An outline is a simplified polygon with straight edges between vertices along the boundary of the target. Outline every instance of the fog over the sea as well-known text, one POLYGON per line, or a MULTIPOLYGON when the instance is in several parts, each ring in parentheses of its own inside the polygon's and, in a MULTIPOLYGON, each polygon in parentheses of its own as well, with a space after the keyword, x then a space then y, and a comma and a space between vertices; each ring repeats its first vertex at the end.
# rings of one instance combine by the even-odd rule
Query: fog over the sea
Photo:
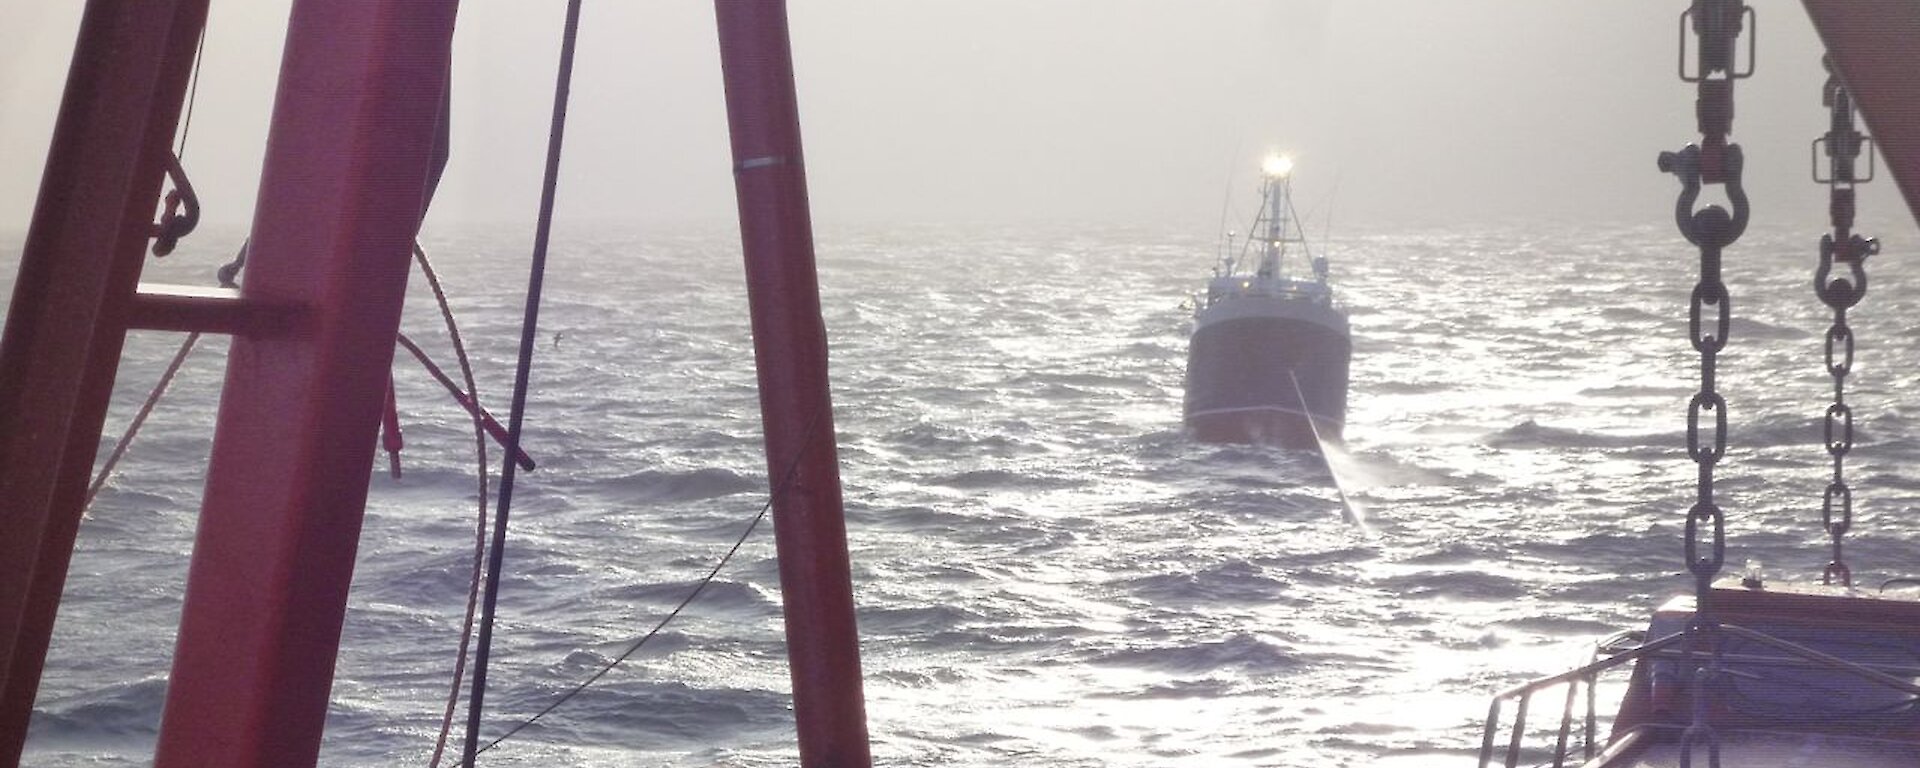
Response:
MULTIPOLYGON (((1686 2, 1557 0, 805 0, 790 7, 813 204, 821 221, 1014 223, 1051 220, 1168 225, 1211 234, 1230 190, 1235 220, 1248 208, 1259 155, 1281 149, 1296 157, 1300 207, 1333 212, 1335 232, 1414 224, 1663 220, 1678 185, 1654 169, 1654 155, 1694 138, 1693 90, 1675 79, 1676 21, 1686 2)), ((711 3, 698 0, 587 0, 559 209, 574 220, 723 221, 732 216, 731 178, 711 3)), ((469 0, 461 7, 456 54, 454 159, 431 226, 529 221, 535 208, 564 2, 560 0, 469 0)), ((288 1, 214 2, 186 164, 215 224, 243 226, 251 211, 288 1)), ((1756 220, 1821 223, 1824 191, 1808 180, 1808 142, 1824 128, 1818 44, 1797 2, 1759 0, 1759 75, 1738 86, 1735 138, 1747 148, 1756 220)), ((0 68, 0 230, 23 230, 31 209, 82 3, 18 4, 0 68)), ((1888 182, 1869 187, 1863 215, 1907 228, 1888 182)))

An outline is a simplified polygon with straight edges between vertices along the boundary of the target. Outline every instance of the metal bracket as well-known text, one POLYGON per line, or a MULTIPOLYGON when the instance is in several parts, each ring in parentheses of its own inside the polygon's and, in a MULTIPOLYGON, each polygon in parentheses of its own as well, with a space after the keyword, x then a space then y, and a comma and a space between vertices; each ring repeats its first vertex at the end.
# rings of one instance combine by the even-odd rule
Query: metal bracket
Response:
MULTIPOLYGON (((1747 68, 1743 71, 1734 66, 1728 70, 1729 79, 1744 79, 1753 75, 1757 60, 1757 12, 1752 6, 1745 6, 1742 24, 1748 44, 1747 49, 1747 68)), ((1689 48, 1688 43, 1690 23, 1693 12, 1689 9, 1681 13, 1678 26, 1680 41, 1678 59, 1678 73, 1681 80, 1690 83, 1695 83, 1708 79, 1707 73, 1689 74, 1687 65, 1689 48)))
POLYGON ((164 257, 173 252, 179 240, 192 232, 197 225, 200 215, 200 204, 177 155, 169 152, 167 158, 166 174, 172 181, 175 188, 166 195, 166 208, 159 222, 153 225, 152 235, 155 239, 150 251, 157 257, 164 257))
MULTIPOLYGON (((1810 147, 1812 174, 1813 181, 1822 184, 1834 184, 1836 174, 1832 173, 1833 162, 1826 163, 1827 174, 1823 176, 1821 172, 1823 164, 1821 160, 1823 156, 1832 158, 1826 147, 1829 143, 1828 138, 1823 136, 1813 140, 1810 147)), ((1865 150, 1865 163, 1867 170, 1865 177, 1858 176, 1846 183, 1868 183, 1874 180, 1877 156, 1876 143, 1871 136, 1861 135, 1860 140, 1861 147, 1865 150)))

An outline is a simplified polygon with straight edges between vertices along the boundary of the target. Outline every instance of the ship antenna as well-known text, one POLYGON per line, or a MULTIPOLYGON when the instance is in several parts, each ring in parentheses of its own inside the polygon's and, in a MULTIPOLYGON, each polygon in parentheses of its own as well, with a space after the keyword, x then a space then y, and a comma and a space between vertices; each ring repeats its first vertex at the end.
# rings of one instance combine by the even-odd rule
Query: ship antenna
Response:
POLYGON ((1321 241, 1323 245, 1330 242, 1331 223, 1342 176, 1342 171, 1336 169, 1333 185, 1328 196, 1327 211, 1323 226, 1321 241))
POLYGON ((1228 176, 1224 190, 1219 222, 1216 231, 1226 232, 1224 250, 1220 255, 1220 260, 1226 260, 1231 256, 1234 233, 1227 230, 1226 226, 1229 216, 1229 212, 1236 173, 1241 142, 1237 141, 1228 165, 1228 176))

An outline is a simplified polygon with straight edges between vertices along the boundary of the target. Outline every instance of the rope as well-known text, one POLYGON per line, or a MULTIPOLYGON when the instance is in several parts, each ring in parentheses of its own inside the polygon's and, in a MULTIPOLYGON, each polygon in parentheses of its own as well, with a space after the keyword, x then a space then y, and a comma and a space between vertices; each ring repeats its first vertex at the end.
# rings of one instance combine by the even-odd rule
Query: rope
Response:
POLYGON ((207 34, 207 25, 203 23, 196 49, 194 64, 180 138, 175 154, 176 158, 183 158, 187 136, 190 130, 194 107, 197 100, 197 91, 207 34))
MULTIPOLYGON (((528 727, 581 693, 635 653, 672 621, 708 587, 744 544, 771 509, 774 496, 770 497, 728 550, 697 585, 664 617, 649 631, 616 657, 535 714, 517 724, 476 751, 476 755, 488 751, 528 727)), ((459 766, 470 766, 472 762, 462 762, 459 766)))
POLYGON ((87 492, 82 509, 90 508, 95 498, 104 486, 119 462, 125 456, 137 434, 169 387, 176 374, 194 349, 201 334, 196 331, 188 335, 135 415, 98 471, 87 492))
MULTIPOLYGON (((474 424, 476 443, 476 466, 478 482, 476 529, 472 570, 458 649, 441 726, 429 764, 430 768, 438 765, 444 753, 458 705, 468 651, 471 643, 487 545, 487 505, 489 486, 486 430, 479 408, 479 395, 469 356, 445 292, 424 250, 415 242, 413 254, 434 295, 449 335, 466 388, 466 398, 475 407, 471 414, 474 424)), ((418 347, 402 334, 397 339, 433 373, 438 370, 418 347)))
POLYGON ((509 425, 508 460, 504 461, 487 571, 483 605, 469 707, 463 765, 471 766, 477 755, 479 726, 482 715, 487 674, 516 468, 511 455, 519 451, 547 253, 576 44, 581 0, 568 0, 562 47, 555 89, 539 216, 532 257, 509 425))
MULTIPOLYGON (((478 750, 476 754, 490 750, 536 722, 585 690, 638 651, 675 619, 712 583, 719 573, 733 558, 768 514, 778 496, 792 487, 802 458, 826 409, 822 407, 811 417, 801 440, 802 449, 788 463, 781 475, 779 483, 772 488, 767 500, 727 551, 685 597, 648 632, 626 648, 623 652, 535 714, 522 721, 478 750)), ((455 768, 465 768, 471 765, 470 759, 459 764, 455 768)))

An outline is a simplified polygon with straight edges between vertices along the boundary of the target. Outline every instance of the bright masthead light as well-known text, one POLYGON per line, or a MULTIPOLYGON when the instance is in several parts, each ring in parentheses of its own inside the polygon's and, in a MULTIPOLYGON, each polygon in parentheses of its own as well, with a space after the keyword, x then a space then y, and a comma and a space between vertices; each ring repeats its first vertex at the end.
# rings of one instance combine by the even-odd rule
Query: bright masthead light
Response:
POLYGON ((1282 155, 1269 155, 1263 162, 1263 171, 1268 177, 1283 178, 1290 174, 1293 164, 1289 157, 1282 155))

